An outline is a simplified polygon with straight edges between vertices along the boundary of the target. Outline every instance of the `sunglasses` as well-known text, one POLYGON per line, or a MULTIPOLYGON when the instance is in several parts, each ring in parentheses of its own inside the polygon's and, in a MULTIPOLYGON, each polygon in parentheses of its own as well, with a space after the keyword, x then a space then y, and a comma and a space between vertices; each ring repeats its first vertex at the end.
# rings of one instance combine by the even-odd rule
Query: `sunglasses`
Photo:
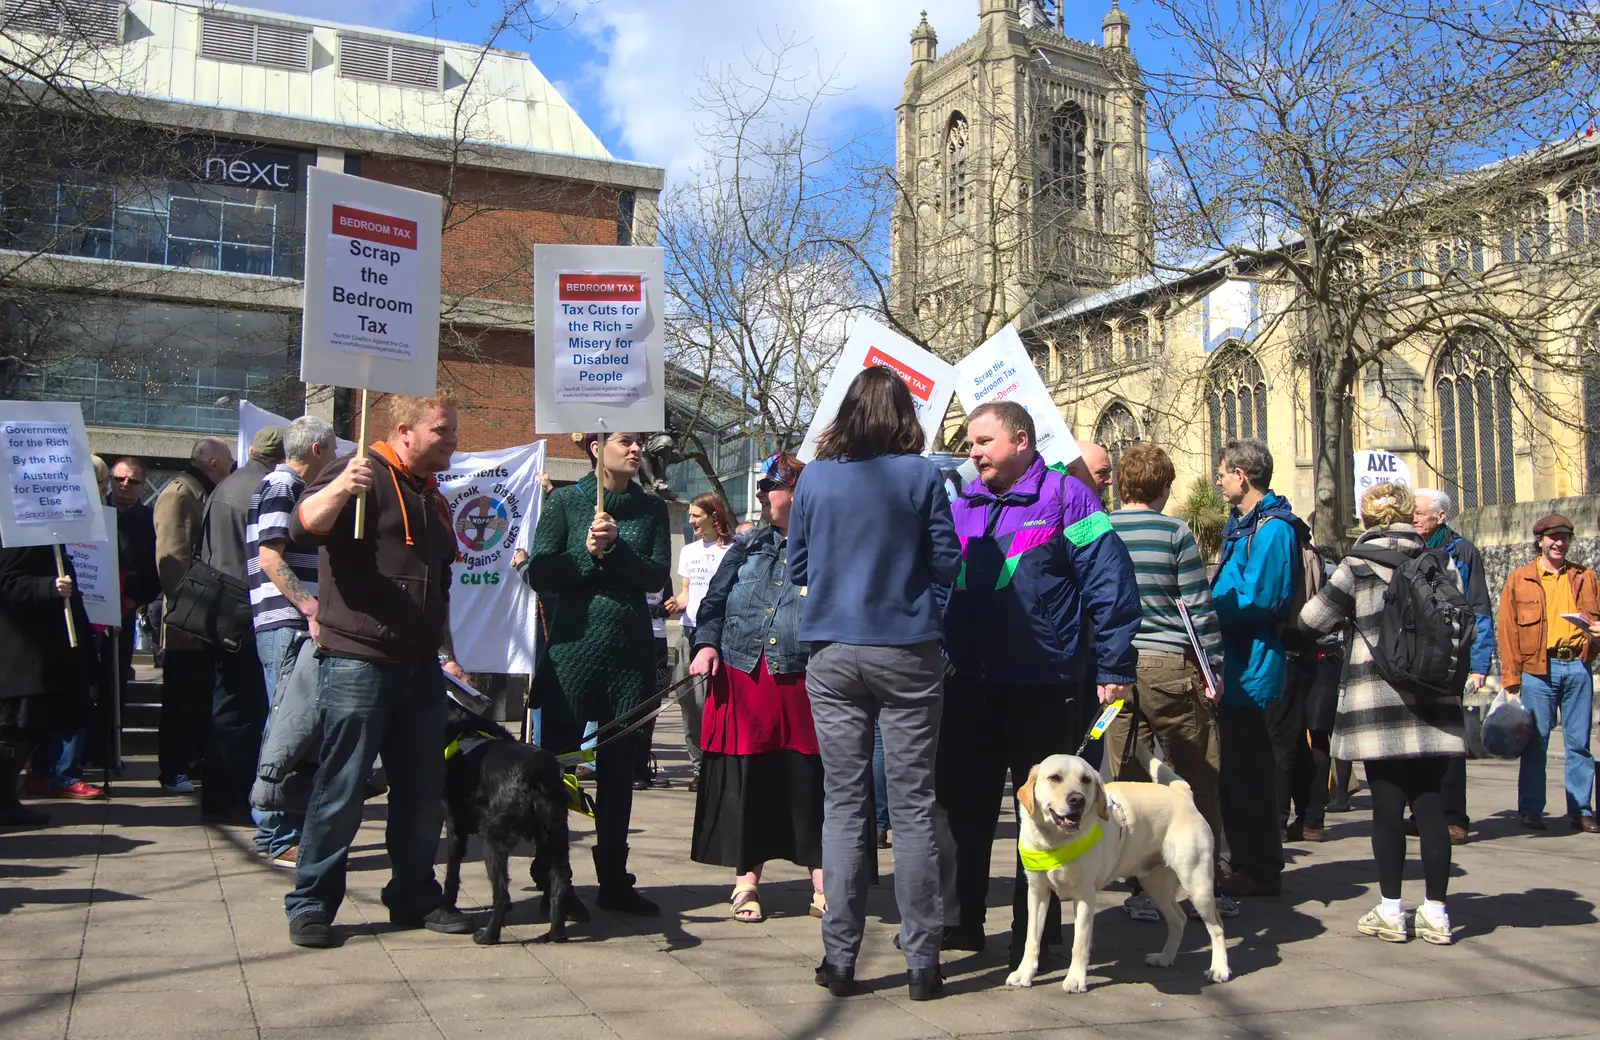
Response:
POLYGON ((756 485, 759 492, 769 493, 775 490, 787 489, 791 486, 785 482, 771 478, 761 478, 756 485))

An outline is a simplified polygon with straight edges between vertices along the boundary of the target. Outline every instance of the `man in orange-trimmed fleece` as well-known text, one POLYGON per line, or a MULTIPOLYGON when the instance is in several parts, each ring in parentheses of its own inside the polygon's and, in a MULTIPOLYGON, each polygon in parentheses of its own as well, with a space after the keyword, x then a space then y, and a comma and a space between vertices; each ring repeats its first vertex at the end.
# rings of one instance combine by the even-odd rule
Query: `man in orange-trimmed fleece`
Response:
POLYGON ((445 714, 442 669, 463 676, 452 655, 449 626, 450 568, 456 557, 455 535, 434 475, 447 469, 458 440, 456 406, 445 398, 390 397, 394 432, 389 441, 373 443, 369 457, 337 459, 307 488, 290 522, 291 541, 318 546, 319 605, 314 634, 319 646, 320 764, 308 805, 292 891, 285 898, 291 943, 320 948, 338 944, 331 926, 345 893, 346 857, 360 825, 365 781, 381 751, 390 783, 386 842, 393 873, 381 896, 394 925, 457 934, 472 932, 471 919, 444 904, 433 866, 442 827, 445 714), (366 494, 365 537, 354 537, 355 498, 366 494))

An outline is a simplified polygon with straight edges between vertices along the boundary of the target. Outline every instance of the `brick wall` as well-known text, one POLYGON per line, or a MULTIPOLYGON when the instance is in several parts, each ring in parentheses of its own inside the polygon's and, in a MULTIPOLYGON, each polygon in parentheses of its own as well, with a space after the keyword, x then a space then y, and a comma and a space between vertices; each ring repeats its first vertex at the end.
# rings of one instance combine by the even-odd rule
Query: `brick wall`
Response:
MULTIPOLYGON (((478 170, 448 170, 444 166, 362 157, 360 176, 445 196, 447 209, 442 248, 441 284, 444 294, 531 305, 533 244, 539 243, 617 244, 617 191, 606 187, 478 170)), ((456 326, 441 332, 439 388, 460 401, 461 450, 486 450, 531 442, 534 437, 532 333, 456 326)), ((548 438, 551 457, 584 458, 581 448, 563 435, 548 438)), ((378 439, 388 428, 388 413, 381 399, 374 398, 368 437, 378 439)), ((352 403, 351 429, 359 429, 359 394, 352 403)))

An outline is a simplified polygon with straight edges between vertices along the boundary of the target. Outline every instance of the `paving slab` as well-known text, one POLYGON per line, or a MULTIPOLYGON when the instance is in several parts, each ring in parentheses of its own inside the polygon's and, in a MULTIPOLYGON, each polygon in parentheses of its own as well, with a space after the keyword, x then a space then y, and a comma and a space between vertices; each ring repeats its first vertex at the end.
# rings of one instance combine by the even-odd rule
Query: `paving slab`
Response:
MULTIPOLYGON (((682 752, 657 746, 673 786, 637 794, 630 868, 666 911, 660 919, 629 919, 594 909, 592 923, 571 925, 571 942, 547 944, 524 849, 511 863, 513 912, 500 947, 390 925, 379 895, 387 878, 381 798, 367 805, 338 922, 340 948, 302 951, 287 942, 282 900, 293 879, 252 853, 249 829, 205 827, 193 799, 159 793, 150 763, 135 760, 107 803, 52 805, 56 827, 0 837, 0 1037, 11 1040, 117 1037, 385 1040, 693 1038, 848 1038, 999 1037, 1032 1040, 1173 1036, 1188 1040, 1255 1037, 1464 1037, 1499 1040, 1593 1035, 1600 1019, 1600 837, 1522 831, 1508 808, 1515 791, 1515 763, 1470 762, 1469 804, 1479 818, 1471 844, 1453 849, 1451 908, 1459 940, 1453 947, 1384 943, 1355 934, 1354 921, 1377 899, 1364 794, 1356 812, 1331 817, 1327 842, 1290 846, 1282 898, 1245 900, 1240 916, 1225 922, 1235 980, 1221 987, 1202 980, 1208 956, 1203 930, 1191 923, 1174 968, 1149 968, 1142 957, 1162 941, 1162 926, 1131 922, 1120 912, 1121 890, 1100 896, 1088 994, 1064 994, 1065 950, 1051 952, 1031 990, 1004 988, 1012 878, 992 878, 986 951, 946 956, 947 995, 932 1003, 908 1000, 892 888, 893 850, 881 851, 857 973, 871 992, 839 1001, 811 981, 821 951, 817 921, 807 916, 809 875, 792 864, 772 864, 762 884, 767 921, 747 925, 729 917, 731 872, 694 863, 687 856, 694 805, 682 752)), ((573 862, 580 895, 593 909, 592 826, 575 824, 573 862)), ((463 876, 462 908, 486 908, 490 893, 474 844, 463 876)), ((997 872, 1010 862, 1015 827, 1007 805, 994 851, 997 872)), ((1412 904, 1422 893, 1414 839, 1404 893, 1412 904)), ((1550 803, 1557 804, 1561 771, 1552 761, 1550 803)))

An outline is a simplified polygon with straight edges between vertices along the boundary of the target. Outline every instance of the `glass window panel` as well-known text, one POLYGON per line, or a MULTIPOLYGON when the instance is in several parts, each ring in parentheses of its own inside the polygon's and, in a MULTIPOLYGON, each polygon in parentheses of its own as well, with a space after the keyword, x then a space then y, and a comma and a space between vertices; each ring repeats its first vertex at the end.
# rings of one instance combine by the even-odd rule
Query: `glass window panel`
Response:
POLYGON ((1460 457, 1460 475, 1464 508, 1474 508, 1479 505, 1477 475, 1476 430, 1473 383, 1470 379, 1463 378, 1456 382, 1458 409, 1460 420, 1458 441, 1460 457))
POLYGON ((112 234, 112 257, 116 260, 139 263, 162 264, 166 263, 166 238, 164 218, 160 214, 120 208, 116 213, 114 230, 112 234))
POLYGON ((220 257, 220 269, 228 272, 265 275, 272 274, 273 256, 271 249, 265 247, 224 244, 221 248, 220 257))
POLYGON ((226 242, 270 247, 273 243, 276 208, 271 205, 258 206, 227 203, 223 207, 222 240, 226 242))
POLYGON ((1436 397, 1438 403, 1441 437, 1442 472, 1448 489, 1459 497, 1454 385, 1450 379, 1440 379, 1436 385, 1436 397))
POLYGON ((203 201, 190 198, 172 197, 169 228, 171 236, 207 240, 215 242, 221 238, 222 214, 222 203, 203 201))

